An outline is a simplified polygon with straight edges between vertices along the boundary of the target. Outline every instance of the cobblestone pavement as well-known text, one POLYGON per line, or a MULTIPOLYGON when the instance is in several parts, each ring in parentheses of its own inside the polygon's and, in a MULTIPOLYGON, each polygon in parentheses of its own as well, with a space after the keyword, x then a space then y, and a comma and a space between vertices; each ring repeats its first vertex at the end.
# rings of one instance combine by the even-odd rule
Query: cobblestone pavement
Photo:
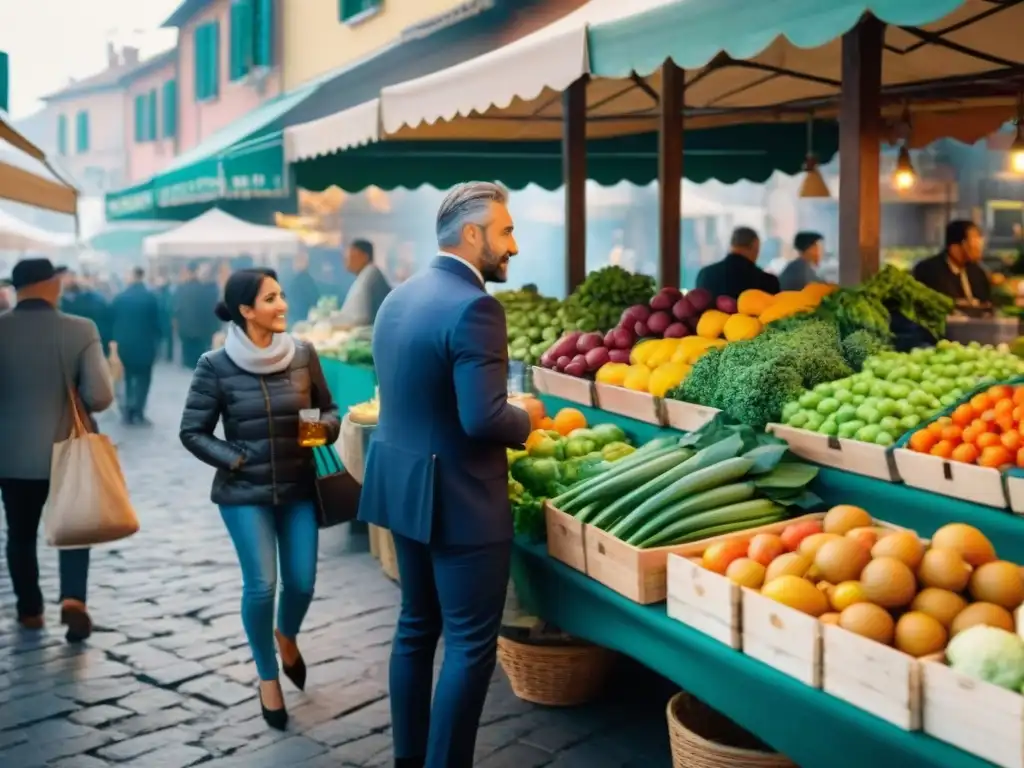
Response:
MULTIPOLYGON (((122 428, 114 414, 104 414, 100 427, 117 442, 143 530, 131 540, 95 550, 90 581, 90 607, 98 629, 88 643, 75 648, 64 643, 55 604, 47 610, 48 630, 35 634, 16 630, 7 568, 0 576, 0 768, 108 768, 112 766, 151 768, 307 768, 391 765, 386 663, 396 613, 397 589, 381 572, 377 563, 344 532, 328 531, 322 539, 317 594, 299 642, 309 666, 309 685, 305 695, 284 683, 292 723, 285 734, 270 731, 260 717, 255 691, 256 676, 239 621, 240 575, 231 546, 208 496, 211 474, 182 449, 175 433, 189 374, 169 366, 157 370, 151 401, 152 428, 122 428)), ((642 670, 624 669, 604 700, 583 709, 555 710, 533 707, 514 698, 500 669, 496 673, 479 737, 477 765, 485 768, 668 766, 663 707, 668 694, 658 680, 641 686, 642 670)), ((57 597, 56 554, 39 543, 44 590, 50 600, 57 597)))

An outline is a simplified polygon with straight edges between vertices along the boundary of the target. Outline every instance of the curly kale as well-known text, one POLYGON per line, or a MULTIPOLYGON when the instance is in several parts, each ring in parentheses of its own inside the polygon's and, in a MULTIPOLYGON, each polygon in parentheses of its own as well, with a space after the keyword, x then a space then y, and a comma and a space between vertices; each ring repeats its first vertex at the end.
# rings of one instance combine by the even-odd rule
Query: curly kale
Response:
POLYGON ((838 331, 834 324, 818 319, 810 319, 785 329, 770 328, 754 339, 732 343, 720 350, 709 352, 696 363, 683 384, 671 393, 671 397, 720 409, 744 423, 757 427, 779 419, 784 405, 799 395, 803 389, 851 375, 853 371, 844 358, 838 331))
POLYGON ((863 367, 865 360, 875 354, 892 349, 891 343, 870 330, 862 329, 852 333, 844 338, 841 343, 843 355, 846 361, 854 371, 860 371, 863 367))

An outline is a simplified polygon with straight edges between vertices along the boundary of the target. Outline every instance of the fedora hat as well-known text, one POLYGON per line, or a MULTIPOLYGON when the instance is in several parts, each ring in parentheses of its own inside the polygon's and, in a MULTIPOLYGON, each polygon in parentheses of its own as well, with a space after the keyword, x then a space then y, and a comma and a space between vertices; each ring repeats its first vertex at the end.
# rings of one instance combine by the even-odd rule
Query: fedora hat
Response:
POLYGON ((61 266, 54 266, 50 260, 45 258, 32 258, 20 260, 16 263, 9 278, 0 281, 0 286, 10 286, 17 290, 52 279, 66 272, 68 268, 61 266))

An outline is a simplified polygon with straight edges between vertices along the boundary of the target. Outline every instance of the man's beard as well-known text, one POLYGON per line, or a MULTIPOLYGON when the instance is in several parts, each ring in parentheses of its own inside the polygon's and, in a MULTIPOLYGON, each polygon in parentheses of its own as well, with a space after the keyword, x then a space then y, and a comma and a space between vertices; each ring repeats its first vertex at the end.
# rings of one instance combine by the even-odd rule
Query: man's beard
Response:
POLYGON ((498 256, 490 247, 486 242, 483 247, 483 251, 481 259, 481 273, 485 282, 502 283, 507 282, 507 273, 502 273, 502 262, 510 256, 507 252, 498 256))

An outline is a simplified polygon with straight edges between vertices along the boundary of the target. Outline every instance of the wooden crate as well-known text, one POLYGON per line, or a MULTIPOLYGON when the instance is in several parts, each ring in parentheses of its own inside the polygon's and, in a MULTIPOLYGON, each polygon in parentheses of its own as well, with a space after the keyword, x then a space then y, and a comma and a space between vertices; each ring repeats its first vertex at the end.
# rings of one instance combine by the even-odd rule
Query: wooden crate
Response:
POLYGON ((900 482, 900 476, 892 452, 885 447, 845 438, 839 438, 779 424, 767 424, 766 431, 787 442, 791 451, 796 455, 808 461, 889 482, 900 482))
POLYGON ((999 470, 952 461, 898 447, 893 452, 900 475, 905 483, 910 486, 974 503, 999 508, 1007 508, 1009 504, 999 470))
POLYGON ((534 366, 532 376, 534 388, 540 393, 560 398, 578 404, 589 407, 594 405, 593 384, 592 380, 565 375, 552 370, 534 366))
POLYGON ((924 732, 937 739, 964 750, 1003 768, 1024 768, 1024 695, 962 674, 948 667, 943 656, 939 655, 922 659, 922 703, 924 732))
POLYGON ((706 406, 666 398, 663 402, 663 407, 666 425, 684 432, 695 432, 712 420, 722 411, 706 406))
POLYGON ((889 722, 904 730, 913 731, 922 728, 921 662, 916 658, 833 625, 823 624, 823 644, 822 688, 828 693, 889 722))
POLYGON ((643 422, 660 426, 665 424, 662 413, 661 400, 648 393, 627 389, 609 384, 597 383, 595 387, 595 400, 597 407, 612 413, 643 422))
POLYGON ((741 588, 726 577, 703 568, 699 559, 710 545, 718 541, 750 538, 759 533, 779 533, 794 522, 815 521, 823 519, 823 514, 811 514, 792 519, 677 547, 678 553, 668 554, 667 575, 667 595, 669 616, 736 649, 742 649, 741 612, 741 588))
POLYGON ((586 527, 572 516, 557 509, 548 502, 545 502, 545 518, 547 537, 547 548, 550 556, 583 573, 587 573, 587 566, 585 542, 586 527))
POLYGON ((742 648, 744 653, 814 688, 821 688, 822 651, 821 624, 816 618, 795 610, 763 596, 759 592, 743 587, 741 605, 742 648))

